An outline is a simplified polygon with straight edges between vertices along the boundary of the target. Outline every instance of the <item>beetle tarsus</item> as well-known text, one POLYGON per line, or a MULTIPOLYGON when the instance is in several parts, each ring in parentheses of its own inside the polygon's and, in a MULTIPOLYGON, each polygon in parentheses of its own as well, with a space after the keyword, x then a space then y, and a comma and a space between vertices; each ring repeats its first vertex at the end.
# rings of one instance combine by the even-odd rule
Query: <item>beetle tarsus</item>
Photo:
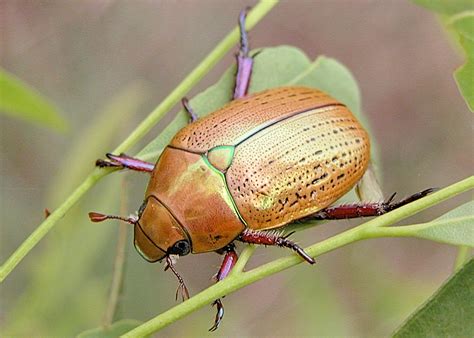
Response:
POLYGON ((215 305, 217 309, 217 311, 214 324, 213 325, 209 330, 211 332, 217 330, 223 318, 224 314, 224 307, 220 299, 216 299, 211 305, 213 306, 215 305))
POLYGON ((430 188, 414 194, 398 202, 393 202, 396 193, 392 194, 386 201, 373 203, 353 203, 327 208, 320 211, 312 215, 306 217, 301 220, 331 220, 355 218, 379 216, 417 200, 439 189, 436 188, 430 188))
POLYGON ((294 251, 302 258, 310 264, 314 264, 315 260, 308 254, 299 245, 292 241, 287 238, 290 234, 283 237, 280 232, 270 231, 265 231, 253 230, 246 228, 238 238, 238 240, 247 243, 253 244, 268 245, 272 245, 289 248, 294 251))
POLYGON ((116 155, 109 153, 105 154, 109 160, 98 159, 95 165, 101 168, 107 167, 120 168, 125 168, 136 171, 142 172, 146 172, 151 173, 154 168, 154 164, 135 158, 134 158, 122 153, 120 155, 116 155))
POLYGON ((185 97, 184 96, 181 100, 183 107, 187 113, 188 115, 188 123, 192 123, 196 121, 198 118, 197 114, 194 111, 190 104, 188 99, 185 97))

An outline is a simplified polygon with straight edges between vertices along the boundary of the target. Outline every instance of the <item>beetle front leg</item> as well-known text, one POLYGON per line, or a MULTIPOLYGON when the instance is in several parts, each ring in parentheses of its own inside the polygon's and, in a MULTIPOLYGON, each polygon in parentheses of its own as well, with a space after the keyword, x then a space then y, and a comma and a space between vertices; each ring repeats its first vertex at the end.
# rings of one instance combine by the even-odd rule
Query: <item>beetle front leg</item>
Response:
POLYGON ((329 207, 305 218, 302 220, 331 220, 355 218, 378 216, 382 215, 425 196, 436 190, 435 188, 430 188, 414 194, 398 202, 393 202, 394 194, 386 201, 373 203, 352 203, 333 207, 329 207))
POLYGON ((245 29, 245 21, 247 13, 250 8, 245 8, 247 9, 242 10, 239 16, 240 40, 240 48, 238 54, 236 55, 237 65, 237 69, 234 92, 233 98, 236 99, 244 97, 247 93, 249 87, 250 81, 253 65, 253 59, 249 55, 249 46, 248 37, 247 33, 245 29))
POLYGON ((238 240, 247 243, 254 244, 267 245, 271 245, 283 247, 286 247, 294 251, 302 258, 310 264, 314 264, 315 260, 310 256, 297 244, 287 238, 291 233, 285 236, 281 236, 278 232, 272 231, 265 231, 253 230, 246 228, 238 238, 238 240))
POLYGON ((103 168, 104 167, 126 168, 131 170, 151 173, 154 168, 154 164, 131 157, 125 154, 115 155, 108 153, 106 155, 109 161, 100 159, 96 161, 96 166, 103 168))
MULTIPOLYGON (((216 282, 223 280, 230 272, 234 266, 238 258, 234 245, 231 244, 225 248, 225 256, 223 260, 220 268, 218 272, 215 277, 216 282)), ((208 331, 215 331, 219 326, 221 322, 224 315, 224 308, 221 299, 217 299, 212 303, 213 307, 215 305, 217 309, 214 325, 208 331)))

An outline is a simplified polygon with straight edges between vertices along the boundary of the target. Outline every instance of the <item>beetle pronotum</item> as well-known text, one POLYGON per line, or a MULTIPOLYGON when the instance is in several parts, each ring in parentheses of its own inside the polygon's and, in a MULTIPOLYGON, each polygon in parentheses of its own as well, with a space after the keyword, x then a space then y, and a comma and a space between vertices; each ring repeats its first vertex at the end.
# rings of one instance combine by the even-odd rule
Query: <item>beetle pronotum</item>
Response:
MULTIPOLYGON (((239 17, 241 36, 240 50, 237 56, 237 72, 233 101, 202 119, 197 119, 187 100, 183 98, 183 105, 190 116, 190 123, 177 133, 155 164, 146 162, 124 155, 107 154, 108 160, 97 160, 97 166, 119 167, 151 173, 151 178, 137 217, 124 218, 92 212, 88 215, 95 222, 111 219, 120 219, 134 225, 136 250, 149 262, 164 261, 178 278, 183 299, 189 295, 183 280, 174 268, 171 256, 214 251, 225 255, 215 280, 220 281, 228 275, 238 258, 233 241, 285 247, 294 250, 302 259, 312 264, 316 262, 301 247, 274 229, 279 229, 295 221, 305 219, 340 219, 380 215, 424 196, 433 190, 428 189, 396 203, 392 202, 393 196, 387 202, 369 203, 356 203, 329 207, 346 193, 361 179, 369 164, 370 144, 368 134, 345 105, 317 89, 302 87, 280 87, 249 95, 247 91, 250 82, 253 62, 250 56, 245 24, 246 11, 242 11, 239 17)), ((223 317, 224 309, 221 300, 217 299, 213 303, 217 308, 217 315, 211 330, 217 329, 223 317)))

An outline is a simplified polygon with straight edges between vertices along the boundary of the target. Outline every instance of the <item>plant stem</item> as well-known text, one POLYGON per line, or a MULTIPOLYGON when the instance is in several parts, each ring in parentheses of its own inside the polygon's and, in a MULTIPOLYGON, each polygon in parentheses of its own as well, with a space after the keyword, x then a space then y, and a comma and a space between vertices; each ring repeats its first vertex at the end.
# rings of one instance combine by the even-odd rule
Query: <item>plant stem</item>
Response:
MULTIPOLYGON (((118 236, 116 247, 116 253, 113 266, 112 282, 111 284, 107 307, 104 315, 103 324, 104 328, 109 328, 113 323, 117 307, 123 284, 123 278, 124 272, 127 235, 129 230, 129 225, 119 221, 118 236)), ((121 199, 121 207, 120 205, 121 214, 126 214, 128 198, 127 197, 127 182, 125 176, 122 180, 121 199)))
POLYGON ((233 273, 238 273, 242 272, 249 259, 250 259, 254 252, 257 246, 253 245, 247 245, 242 251, 235 265, 230 273, 230 275, 235 274, 233 273))
MULTIPOLYGON (((173 106, 206 74, 210 71, 213 66, 238 42, 239 38, 238 28, 234 28, 214 49, 164 100, 114 151, 116 153, 124 152, 137 143, 164 115, 173 106)), ((32 249, 54 226, 79 199, 103 177, 115 170, 105 169, 94 169, 79 187, 44 221, 38 226, 35 230, 15 251, 0 268, 0 283, 4 280, 18 264, 32 249)), ((261 0, 253 9, 249 14, 246 21, 246 27, 249 31, 253 27, 277 4, 277 0, 261 0)))
POLYGON ((13 253, 2 266, 0 270, 0 282, 2 282, 16 266, 28 253, 53 227, 65 214, 89 189, 94 186, 97 181, 108 174, 108 170, 103 170, 95 169, 84 181, 57 209, 53 211, 13 253))
MULTIPOLYGON (((299 256, 292 255, 268 263, 247 272, 237 272, 230 275, 225 279, 190 298, 186 301, 157 316, 127 333, 122 337, 142 337, 151 334, 196 310, 210 303, 215 299, 220 298, 254 282, 303 262, 299 256)), ((465 179, 414 202, 404 206, 389 213, 378 217, 363 224, 306 248, 305 251, 313 257, 316 257, 346 245, 366 238, 383 237, 383 233, 379 227, 387 226, 399 221, 440 202, 470 189, 474 188, 474 176, 465 179)))
MULTIPOLYGON (((146 119, 142 121, 138 127, 114 150, 114 153, 121 153, 128 149, 138 142, 174 105, 178 103, 195 84, 233 47, 240 36, 238 28, 236 26, 214 49, 162 102, 146 119)), ((251 10, 246 19, 246 29, 249 30, 255 26, 277 3, 277 0, 262 0, 251 10)))

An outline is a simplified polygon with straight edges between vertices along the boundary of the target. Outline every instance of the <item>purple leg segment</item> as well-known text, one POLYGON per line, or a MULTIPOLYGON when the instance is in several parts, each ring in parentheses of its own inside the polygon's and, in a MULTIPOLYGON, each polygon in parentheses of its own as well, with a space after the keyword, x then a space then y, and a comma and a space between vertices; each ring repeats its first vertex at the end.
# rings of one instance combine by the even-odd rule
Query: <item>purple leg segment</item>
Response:
POLYGON ((412 195, 398 202, 393 202, 394 194, 385 202, 371 203, 356 203, 337 206, 333 207, 329 207, 305 218, 308 220, 329 220, 344 219, 365 217, 378 216, 382 215, 386 213, 423 197, 436 190, 437 189, 431 188, 412 195))
POLYGON ((239 18, 239 24, 241 37, 240 48, 239 52, 236 56, 237 64, 237 69, 236 80, 233 99, 243 98, 247 93, 249 87, 250 81, 253 65, 253 59, 249 55, 249 48, 248 37, 247 33, 245 29, 245 19, 249 8, 248 8, 241 11, 239 18))
POLYGON ((125 168, 136 171, 145 172, 151 173, 154 168, 154 164, 137 159, 124 154, 115 155, 108 153, 106 155, 109 161, 100 159, 96 161, 96 166, 101 167, 108 167, 125 168))
MULTIPOLYGON (((237 254, 233 245, 229 245, 225 250, 225 256, 218 272, 215 277, 217 282, 223 280, 230 272, 236 263, 238 258, 237 254)), ((213 307, 215 305, 217 309, 214 325, 208 331, 215 331, 219 326, 223 318, 224 314, 224 308, 221 299, 217 299, 212 303, 213 307)))
POLYGON ((187 113, 189 118, 188 122, 191 123, 195 122, 198 118, 197 114, 196 114, 192 108, 189 103, 189 100, 185 97, 183 97, 181 101, 183 106, 183 107, 187 113))

